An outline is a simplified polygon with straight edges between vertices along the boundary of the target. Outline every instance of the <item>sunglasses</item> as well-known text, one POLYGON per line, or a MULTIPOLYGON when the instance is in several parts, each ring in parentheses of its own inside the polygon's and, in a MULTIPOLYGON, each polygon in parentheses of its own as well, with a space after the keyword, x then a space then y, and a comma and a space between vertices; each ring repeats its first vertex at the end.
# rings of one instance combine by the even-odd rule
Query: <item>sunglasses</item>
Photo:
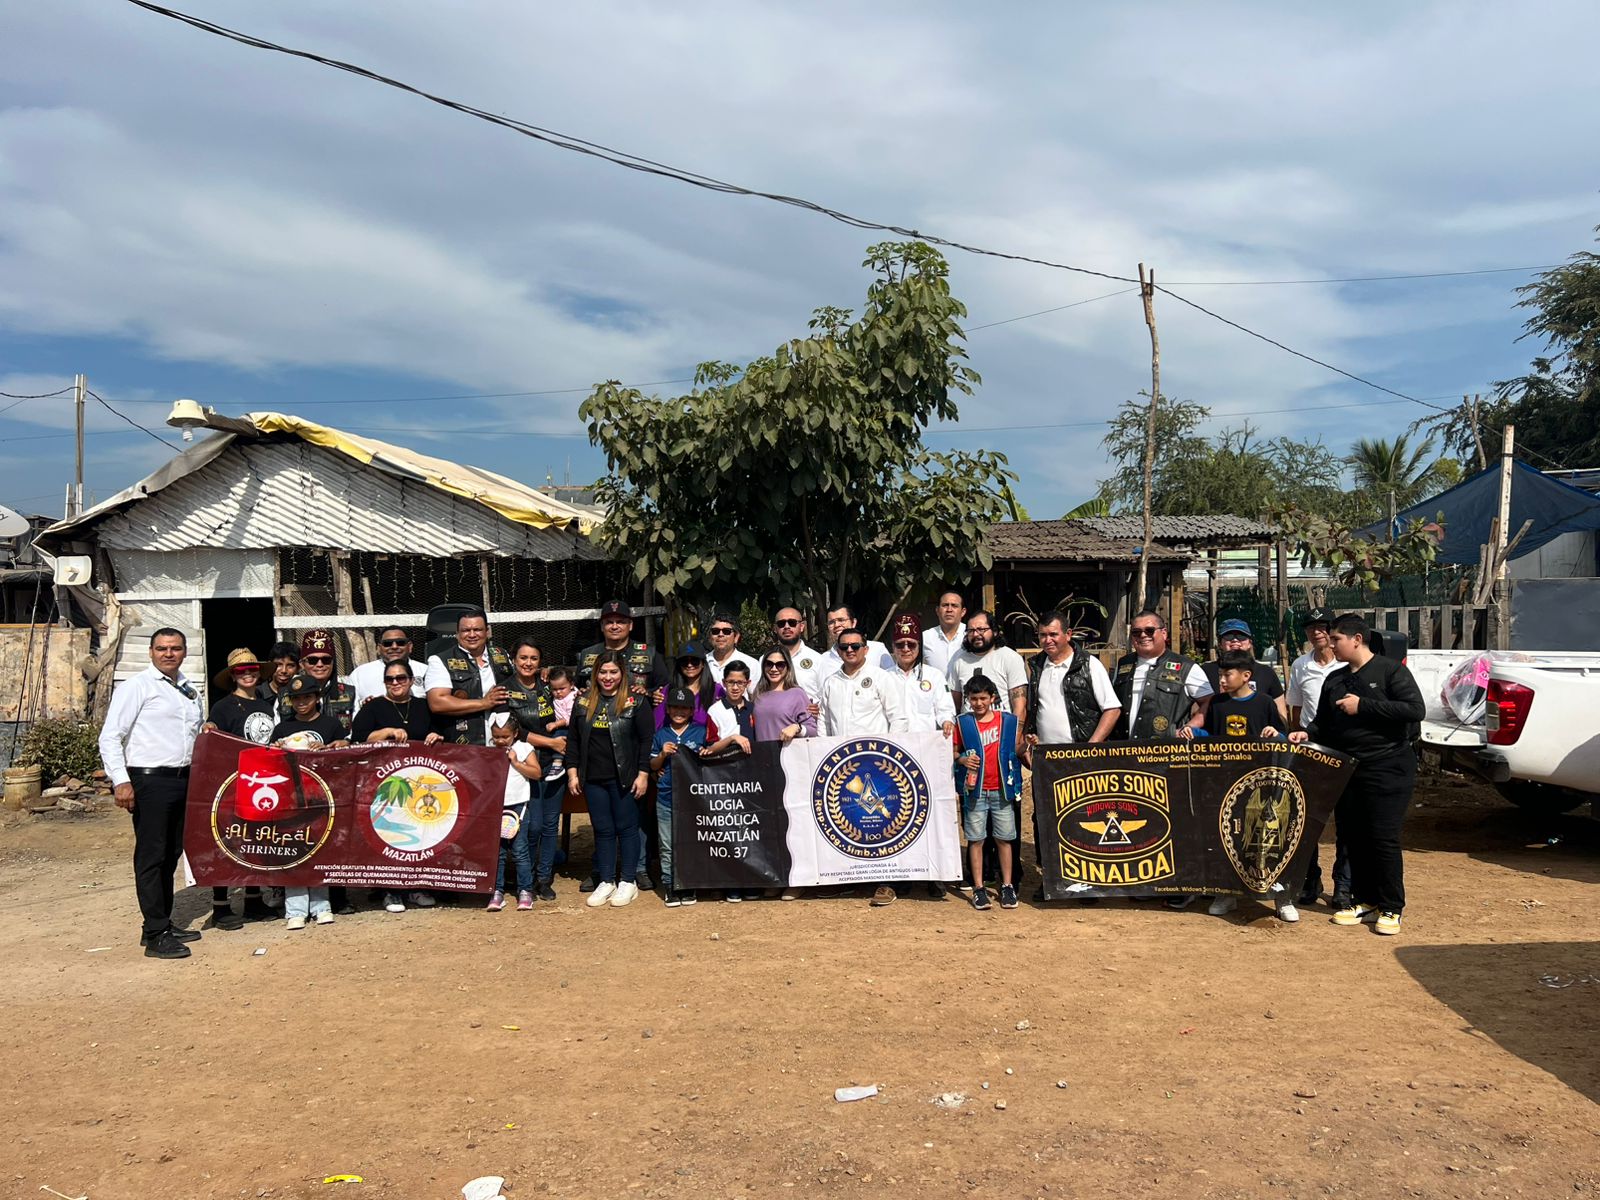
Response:
POLYGON ((774 621, 775 627, 783 627, 796 626, 802 623, 801 619, 782 618, 774 621))
POLYGON ((860 651, 865 649, 865 643, 861 642, 845 643, 842 642, 837 645, 841 652, 851 652, 860 651))
POLYGON ((384 682, 389 684, 398 683, 409 683, 412 678, 410 675, 389 675, 384 677, 384 682))
POLYGON ((893 643, 896 648, 915 648, 920 644, 914 640, 901 640, 893 643))
POLYGON ((1154 637, 1158 631, 1158 627, 1142 627, 1135 628, 1130 631, 1132 637, 1139 638, 1154 637))
POLYGON ((771 660, 763 663, 763 669, 769 671, 777 670, 782 671, 786 669, 786 664, 778 660, 771 660))
POLYGON ((708 631, 711 636, 730 636, 736 631, 730 627, 713 628, 708 631))
POLYGON ((1233 641, 1250 641, 1252 636, 1248 634, 1234 633, 1231 632, 1226 634, 1221 635, 1219 640, 1224 642, 1233 641))
POLYGON ((398 647, 410 644, 410 638, 404 638, 394 639, 382 639, 379 644, 384 647, 398 647))
POLYGON ((334 660, 332 656, 312 655, 314 656, 306 656, 301 659, 302 664, 313 664, 317 665, 332 664, 334 660))
POLYGON ((239 664, 232 668, 234 675, 249 674, 259 674, 262 668, 256 664, 248 664, 250 665, 239 664))

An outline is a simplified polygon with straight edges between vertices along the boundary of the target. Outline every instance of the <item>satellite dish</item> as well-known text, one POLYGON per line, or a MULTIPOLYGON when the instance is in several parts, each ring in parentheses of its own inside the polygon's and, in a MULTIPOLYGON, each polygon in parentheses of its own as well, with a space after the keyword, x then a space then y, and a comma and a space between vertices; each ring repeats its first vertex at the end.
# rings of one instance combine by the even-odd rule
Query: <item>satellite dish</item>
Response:
POLYGON ((0 505, 0 538, 13 538, 27 533, 31 525, 25 517, 6 507, 0 505))
POLYGON ((53 566, 54 582, 60 585, 73 586, 88 584, 92 576, 92 557, 85 555, 63 555, 55 558, 53 566))

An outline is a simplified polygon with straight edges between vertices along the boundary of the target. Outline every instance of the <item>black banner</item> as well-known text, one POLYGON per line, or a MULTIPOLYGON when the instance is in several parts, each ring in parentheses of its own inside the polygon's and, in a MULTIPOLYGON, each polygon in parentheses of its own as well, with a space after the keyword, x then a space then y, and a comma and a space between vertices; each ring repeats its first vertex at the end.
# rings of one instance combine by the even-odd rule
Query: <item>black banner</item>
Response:
POLYGON ((785 775, 780 764, 780 742, 754 742, 751 754, 719 760, 704 760, 686 753, 673 758, 672 810, 673 886, 685 890, 725 888, 750 889, 786 886, 789 880, 788 819, 784 805, 785 775))
POLYGON ((1275 741, 1245 742, 1201 740, 1037 746, 1033 760, 1033 789, 1047 899, 1102 895, 1230 894, 1263 897, 1281 890, 1293 899, 1304 882, 1311 852, 1354 766, 1350 760, 1322 747, 1275 741))

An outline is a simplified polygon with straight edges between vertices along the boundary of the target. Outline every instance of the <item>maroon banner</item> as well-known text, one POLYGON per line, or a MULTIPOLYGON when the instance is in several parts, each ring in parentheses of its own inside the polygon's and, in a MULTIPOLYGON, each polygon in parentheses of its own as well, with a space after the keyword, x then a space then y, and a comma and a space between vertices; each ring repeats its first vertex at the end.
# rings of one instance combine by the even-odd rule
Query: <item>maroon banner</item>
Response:
POLYGON ((499 848, 500 824, 508 766, 504 751, 486 747, 415 743, 305 752, 261 746, 214 731, 205 731, 196 742, 188 791, 184 849, 198 885, 336 886, 481 892, 492 890, 499 848))

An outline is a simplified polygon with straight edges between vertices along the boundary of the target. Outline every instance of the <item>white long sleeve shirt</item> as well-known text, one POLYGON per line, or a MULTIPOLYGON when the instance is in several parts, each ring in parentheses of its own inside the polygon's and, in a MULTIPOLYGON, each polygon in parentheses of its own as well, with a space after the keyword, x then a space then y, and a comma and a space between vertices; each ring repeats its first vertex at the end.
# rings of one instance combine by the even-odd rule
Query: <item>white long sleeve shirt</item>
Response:
POLYGON ((819 709, 818 730, 820 736, 850 736, 910 731, 902 685, 897 672, 892 673, 867 663, 853 676, 840 670, 823 680, 819 709))
POLYGON ((128 767, 181 767, 190 765, 194 744, 203 723, 198 690, 181 672, 171 681, 153 665, 115 688, 98 743, 103 765, 114 786, 130 782, 128 767))
POLYGON ((902 685, 909 726, 911 730, 942 730, 945 723, 954 721, 956 713, 945 673, 925 663, 918 663, 908 673, 895 666, 888 672, 899 677, 902 685))

